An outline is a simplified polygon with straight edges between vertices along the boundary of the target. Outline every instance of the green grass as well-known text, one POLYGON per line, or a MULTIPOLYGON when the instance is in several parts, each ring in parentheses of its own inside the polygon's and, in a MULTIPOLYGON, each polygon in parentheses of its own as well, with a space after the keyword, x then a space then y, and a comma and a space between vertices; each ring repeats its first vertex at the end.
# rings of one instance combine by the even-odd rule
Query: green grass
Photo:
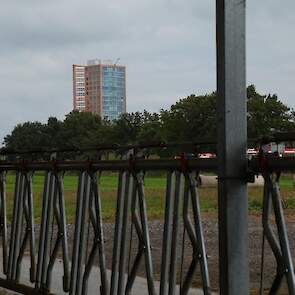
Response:
MULTIPOLYGON (((163 218, 165 203, 166 180, 164 176, 160 174, 159 175, 147 176, 145 179, 145 188, 148 212, 148 217, 154 219, 163 218)), ((100 181, 100 186, 102 202, 103 218, 108 221, 113 221, 116 208, 117 192, 118 178, 116 173, 110 173, 106 174, 102 174, 100 181)), ((67 222, 73 222, 75 217, 76 203, 76 195, 78 183, 78 177, 74 175, 66 175, 64 179, 64 188, 66 208, 67 218, 67 222)), ((201 208, 202 212, 217 212, 217 190, 215 187, 199 188, 201 208)), ((42 209, 42 199, 44 179, 44 175, 35 175, 33 179, 34 203, 34 214, 37 222, 39 223, 42 209)), ((293 194, 293 181, 291 175, 284 175, 281 180, 281 191, 286 209, 295 209, 295 191, 293 194)), ((257 212, 261 211, 262 205, 262 199, 263 187, 251 187, 249 190, 249 212, 257 212)), ((15 176, 8 174, 7 181, 7 204, 8 218, 10 219, 12 214, 13 196, 15 176)))
POLYGON ((280 183, 281 187, 285 188, 288 187, 294 187, 293 179, 292 175, 288 174, 289 175, 283 175, 281 178, 280 183))
MULTIPOLYGON (((147 202, 149 217, 152 218, 158 218, 162 216, 164 208, 164 200, 166 181, 164 177, 158 176, 160 177, 150 177, 145 179, 145 188, 147 196, 147 202)), ((117 193, 118 179, 117 174, 112 174, 108 173, 107 175, 102 175, 100 181, 100 188, 102 200, 103 218, 110 221, 113 220, 116 208, 117 193)), ((76 204, 76 195, 78 183, 78 176, 72 175, 66 175, 64 179, 64 187, 66 210, 68 222, 73 222, 75 216, 76 204)), ((34 206, 34 216, 39 223, 42 211, 42 199, 44 180, 44 175, 35 175, 33 178, 34 206)), ((13 199, 15 179, 15 175, 8 175, 6 187, 7 195, 7 205, 8 219, 11 219, 12 215, 13 199)))

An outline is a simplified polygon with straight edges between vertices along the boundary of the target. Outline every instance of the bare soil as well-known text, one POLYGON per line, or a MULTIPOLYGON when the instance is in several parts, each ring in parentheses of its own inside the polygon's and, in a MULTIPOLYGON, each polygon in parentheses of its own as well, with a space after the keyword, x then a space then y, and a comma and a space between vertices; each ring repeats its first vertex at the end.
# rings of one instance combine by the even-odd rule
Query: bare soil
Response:
MULTIPOLYGON (((260 286, 261 268, 261 255, 262 235, 261 216, 252 214, 249 219, 249 251, 250 273, 250 278, 252 294, 257 294, 260 286)), ((219 267, 218 262, 218 222, 216 214, 208 214, 202 214, 203 222, 203 229, 205 240, 209 267, 210 279, 213 290, 218 290, 219 267)), ((154 220, 149 223, 149 227, 152 251, 152 255, 155 277, 158 281, 160 278, 160 269, 162 256, 163 220, 154 220)), ((178 281, 181 277, 181 265, 183 269, 183 277, 188 269, 192 258, 192 249, 187 234, 185 235, 184 252, 182 252, 183 232, 183 228, 180 224, 178 242, 178 281)), ((274 279, 276 272, 276 265, 274 257, 266 241, 265 250, 264 275, 264 285, 266 292, 270 287, 274 279)), ((114 228, 114 224, 110 223, 104 223, 104 236, 107 267, 111 269, 112 257, 114 228)), ((291 250, 294 258, 295 256, 295 217, 293 211, 287 211, 286 217, 291 250)), ((133 227, 132 232, 131 254, 128 265, 130 271, 135 256, 137 252, 138 241, 135 230, 133 227)), ((69 239, 69 243, 71 246, 74 234, 74 226, 70 223, 67 228, 69 239)), ((202 286, 199 266, 193 284, 197 288, 202 286)), ((89 227, 89 238, 87 254, 89 255, 92 246, 93 234, 91 227, 89 227)), ((143 256, 138 273, 139 276, 145 276, 145 265, 143 256)), ((285 283, 278 294, 288 294, 285 283)), ((35 228, 37 237, 39 233, 39 226, 35 228)), ((128 227, 129 235, 131 232, 131 226, 128 227)), ((131 241, 129 236, 128 243, 131 241)), ((72 249, 69 250, 71 255, 72 249)), ((56 234, 56 226, 54 231, 56 234)))
MULTIPOLYGON (((256 294, 260 286, 262 238, 261 216, 251 215, 249 219, 249 251, 250 273, 251 290, 256 294)), ((203 228, 207 252, 211 285, 214 290, 218 290, 219 267, 218 262, 218 222, 216 214, 208 214, 203 217, 203 228)), ((154 270, 156 279, 160 279, 160 270, 162 254, 163 221, 155 220, 149 223, 149 228, 151 241, 153 261, 154 270)), ((182 226, 180 226, 178 242, 178 277, 180 280, 181 274, 181 269, 182 261, 181 257, 183 257, 183 276, 184 276, 190 264, 192 257, 192 249, 187 235, 185 235, 185 245, 184 252, 182 252, 183 232, 182 226)), ((264 286, 265 290, 269 289, 274 279, 276 271, 276 263, 269 246, 266 241, 265 246, 264 279, 264 286)), ((114 224, 106 224, 104 227, 106 256, 108 268, 111 268, 113 241, 113 234, 114 224)), ((295 219, 290 212, 287 216, 288 229, 288 233, 290 241, 291 250, 295 258, 295 219)), ((131 268, 133 260, 137 252, 137 236, 133 227, 132 251, 130 256, 129 269, 131 268)), ((200 274, 200 270, 198 267, 194 282, 194 286, 202 286, 200 274)), ((145 266, 143 257, 138 275, 145 276, 145 266)), ((279 294, 288 294, 284 284, 279 294)))

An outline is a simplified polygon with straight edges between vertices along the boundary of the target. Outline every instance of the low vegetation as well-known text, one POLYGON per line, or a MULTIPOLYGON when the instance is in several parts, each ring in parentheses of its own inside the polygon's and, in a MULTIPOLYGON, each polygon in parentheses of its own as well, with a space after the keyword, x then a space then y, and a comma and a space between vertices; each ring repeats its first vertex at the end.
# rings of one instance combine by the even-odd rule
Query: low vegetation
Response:
MULTIPOLYGON (((164 175, 160 176, 150 176, 145 178, 145 189, 147 202, 148 214, 150 219, 158 219, 163 218, 165 197, 166 180, 164 175)), ((117 197, 117 174, 107 174, 101 176, 100 186, 102 201, 103 218, 110 222, 114 220, 117 197)), ((73 175, 66 175, 64 183, 65 196, 66 204, 67 222, 70 223, 74 222, 76 205, 76 194, 78 177, 73 175)), ((217 189, 214 187, 203 187, 199 188, 201 207, 202 212, 217 214, 217 189)), ((295 210, 295 203, 293 183, 290 175, 284 175, 281 181, 281 190, 285 208, 291 210, 295 210)), ((40 219, 42 208, 42 197, 44 178, 42 175, 35 175, 33 180, 34 200, 34 212, 37 223, 40 219)), ((263 187, 249 187, 249 212, 255 214, 260 212, 262 207, 262 201, 263 187)), ((15 177, 9 174, 7 181, 7 202, 8 218, 11 219, 12 211, 14 184, 15 177)))

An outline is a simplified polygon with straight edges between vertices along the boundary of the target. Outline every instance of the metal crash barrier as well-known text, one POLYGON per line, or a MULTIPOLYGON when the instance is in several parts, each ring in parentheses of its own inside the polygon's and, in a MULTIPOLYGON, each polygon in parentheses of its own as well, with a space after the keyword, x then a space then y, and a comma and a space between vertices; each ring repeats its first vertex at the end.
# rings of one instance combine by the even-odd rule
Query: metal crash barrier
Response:
POLYGON ((271 295, 280 294, 282 283, 284 278, 286 279, 288 294, 295 294, 295 281, 294 268, 292 256, 284 213, 283 202, 280 191, 280 177, 282 172, 295 172, 295 157, 287 158, 269 157, 262 152, 259 156, 251 161, 249 167, 257 173, 261 173, 264 179, 264 181, 262 215, 262 224, 263 232, 262 245, 261 266, 260 295, 267 293, 271 295), (266 288, 264 283, 265 243, 267 241, 274 256, 276 263, 276 273, 273 281, 270 287, 266 288), (272 217, 274 217, 274 222, 272 221, 272 217))
POLYGON ((62 263, 62 279, 63 291, 74 295, 87 294, 89 278, 94 266, 99 266, 100 279, 96 281, 99 294, 131 294, 137 277, 141 261, 144 261, 148 294, 174 294, 179 289, 182 294, 188 294, 196 277, 198 263, 204 294, 211 295, 208 266, 200 210, 199 198, 196 180, 196 171, 203 170, 215 171, 217 165, 215 159, 183 160, 159 160, 129 159, 127 160, 101 161, 84 161, 34 161, 30 162, 20 161, 9 162, 5 161, 0 162, 0 212, 3 274, 0 279, 0 286, 24 294, 48 294, 52 292, 52 286, 56 279, 53 275, 55 263, 62 263), (153 264, 153 250, 150 237, 145 188, 145 173, 152 170, 167 170, 167 177, 162 244, 161 266, 157 285, 153 264), (117 202, 114 228, 113 253, 110 263, 111 271, 107 267, 104 240, 100 184, 101 173, 105 171, 116 171, 118 175, 117 202), (67 221, 64 188, 64 174, 69 171, 79 171, 73 239, 69 239, 67 231, 67 221), (33 189, 34 172, 45 172, 40 225, 35 223, 34 206, 35 197, 33 189), (10 204, 13 208, 11 220, 7 217, 7 201, 6 181, 8 173, 15 175, 15 188, 13 200, 10 204), (184 242, 179 246, 180 236, 186 232, 192 251, 191 261, 186 270, 183 266, 183 254, 180 264, 178 259, 186 246, 184 242), (29 263, 29 282, 23 282, 24 262, 25 256, 29 263), (130 243, 136 236, 137 250, 133 258, 130 243), (89 226, 93 232, 93 236, 89 236, 89 226), (135 235, 129 230, 130 226, 134 229, 135 235))
MULTIPOLYGON (((283 278, 286 277, 289 293, 290 294, 295 294, 295 279, 293 263, 290 248, 285 219, 284 218, 283 207, 279 185, 279 174, 272 175, 268 172, 263 173, 265 183, 264 188, 263 211, 263 245, 264 243, 264 237, 267 240, 275 257, 277 265, 277 272, 270 290, 270 294, 278 294, 283 278), (274 213, 277 230, 277 236, 273 231, 270 220, 272 209, 274 213)), ((264 248, 263 250, 263 257, 264 255, 264 248)))
MULTIPOLYGON (((150 160, 131 156, 126 160, 60 161, 56 160, 48 161, 0 161, 0 231, 2 272, 0 276, 0 286, 24 294, 52 294, 58 278, 62 286, 60 290, 73 295, 88 294, 90 276, 96 266, 99 270, 96 282, 98 294, 109 295, 132 294, 138 277, 145 276, 147 293, 153 295, 187 294, 192 290, 198 276, 198 286, 202 286, 203 294, 208 295, 212 294, 204 235, 202 227, 197 179, 200 171, 217 172, 218 158, 204 159, 189 159, 185 158, 161 160, 150 160), (164 211, 161 244, 162 249, 153 249, 148 217, 147 193, 145 189, 146 174, 152 171, 166 171, 166 187, 164 191, 164 211), (102 207, 101 176, 108 171, 116 172, 118 180, 112 244, 111 254, 107 259, 106 255, 102 207), (64 183, 65 175, 70 172, 77 174, 78 181, 76 191, 75 216, 71 238, 69 234, 65 198, 64 183), (34 192, 34 175, 44 173, 43 192, 41 198, 34 192), (7 197, 7 177, 14 180, 14 190, 13 197, 7 197), (41 216, 37 223, 34 211, 36 202, 41 202, 41 216), (160 264, 155 272, 155 251, 161 251, 160 264), (54 268, 58 262, 63 276, 54 277, 54 268), (29 280, 24 280, 24 272, 29 273, 29 280), (188 247, 190 257, 183 255, 188 247)), ((248 161, 248 173, 245 177, 245 182, 250 181, 255 174, 261 174, 264 179, 262 222, 263 233, 260 294, 280 294, 283 279, 286 279, 289 294, 295 294, 295 282, 294 269, 279 184, 281 172, 295 172, 295 157, 284 158, 262 154, 248 161), (264 286, 264 248, 267 241, 275 258, 277 267, 272 286, 264 286)), ((220 230, 219 237, 224 234, 220 230)))

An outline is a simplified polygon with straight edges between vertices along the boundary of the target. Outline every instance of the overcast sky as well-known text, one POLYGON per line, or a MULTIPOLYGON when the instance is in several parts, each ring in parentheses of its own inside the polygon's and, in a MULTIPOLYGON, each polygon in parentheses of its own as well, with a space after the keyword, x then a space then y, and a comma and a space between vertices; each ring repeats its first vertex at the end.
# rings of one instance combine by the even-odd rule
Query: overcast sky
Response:
MULTIPOLYGON (((127 105, 128 111, 144 110, 157 111, 192 93, 201 94, 213 91, 216 87, 215 28, 215 0, 52 0, 48 1, 32 0, 21 1, 11 0, 1 2, 0 19, 0 83, 1 87, 0 130, 0 140, 18 123, 26 121, 46 121, 49 116, 61 118, 72 109, 72 64, 86 63, 88 59, 98 58, 115 60, 120 57, 120 63, 127 66, 127 105)), ((247 31, 247 71, 248 83, 255 84, 260 92, 277 93, 282 100, 290 106, 295 108, 295 42, 294 34, 295 22, 295 0, 248 0, 247 31)))

